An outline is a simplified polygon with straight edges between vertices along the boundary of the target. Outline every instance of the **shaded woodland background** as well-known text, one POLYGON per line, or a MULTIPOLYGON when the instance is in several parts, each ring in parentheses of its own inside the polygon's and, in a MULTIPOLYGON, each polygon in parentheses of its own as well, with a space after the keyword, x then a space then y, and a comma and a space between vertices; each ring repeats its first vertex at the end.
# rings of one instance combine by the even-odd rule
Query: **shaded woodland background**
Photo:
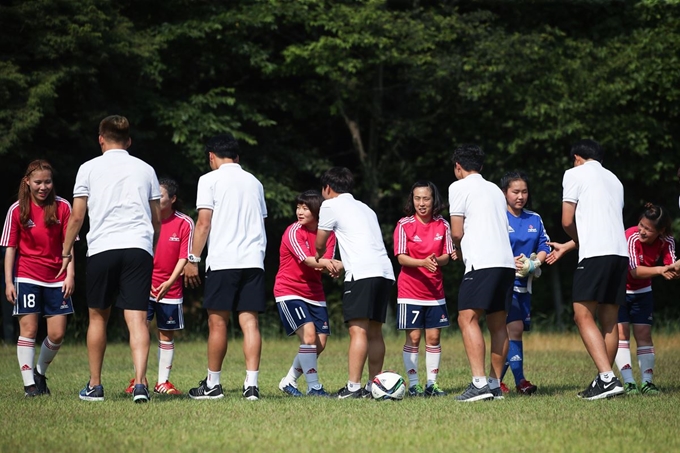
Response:
MULTIPOLYGON (((57 193, 70 200, 78 165, 98 155, 97 126, 109 114, 125 114, 133 125, 131 153, 154 165, 158 175, 178 179, 187 213, 194 215, 196 181, 208 168, 203 143, 215 133, 231 132, 242 142, 242 165, 263 181, 269 210, 267 272, 270 289, 278 266, 278 248, 284 228, 294 220, 293 198, 301 191, 319 187, 318 176, 333 164, 350 167, 357 180, 355 196, 376 209, 391 254, 393 231, 411 184, 418 179, 432 179, 444 195, 454 178, 449 156, 457 143, 478 142, 488 155, 483 175, 495 182, 507 171, 520 168, 531 176, 531 207, 542 215, 548 233, 557 241, 567 240, 560 223, 562 173, 569 167, 568 153, 571 142, 586 137, 597 139, 606 149, 605 165, 621 179, 626 189, 625 226, 633 226, 646 200, 664 205, 678 217, 680 81, 680 6, 677 1, 529 1, 325 0, 271 1, 158 0, 41 0, 0 2, 0 211, 4 212, 16 198, 18 183, 30 159, 48 158, 58 171, 55 180, 57 193)), ((535 286, 533 320, 543 328, 569 328, 571 282, 575 253, 547 270, 535 286)), ((677 326, 679 281, 654 280, 658 322, 677 326)), ((85 243, 77 245, 77 311, 68 330, 82 338, 87 318, 83 291, 85 243)), ((188 332, 205 332, 200 290, 185 294, 188 332)), ((444 270, 449 305, 453 315, 463 265, 453 262, 444 270)), ((332 319, 341 327, 339 282, 326 282, 332 319)), ((273 296, 263 322, 265 331, 280 332, 273 296)), ((678 237, 680 222, 674 223, 674 234, 678 237)))

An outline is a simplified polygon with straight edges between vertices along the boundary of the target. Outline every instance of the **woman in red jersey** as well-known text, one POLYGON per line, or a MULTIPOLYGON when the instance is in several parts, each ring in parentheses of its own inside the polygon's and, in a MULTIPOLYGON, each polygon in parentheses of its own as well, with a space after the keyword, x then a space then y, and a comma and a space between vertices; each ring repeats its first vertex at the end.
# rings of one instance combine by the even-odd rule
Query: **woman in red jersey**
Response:
POLYGON ((61 347, 67 324, 67 315, 74 312, 71 298, 74 288, 74 264, 72 259, 68 265, 66 274, 56 277, 62 266, 62 245, 71 211, 70 203, 55 194, 53 183, 53 169, 46 160, 34 160, 29 165, 20 183, 17 201, 9 209, 5 222, 0 246, 7 247, 4 263, 6 286, 5 294, 8 301, 14 305, 13 313, 19 320, 20 334, 17 345, 17 356, 24 385, 24 396, 31 397, 51 393, 46 384, 45 372, 61 347), (37 363, 34 369, 35 349, 40 314, 47 318, 47 336, 43 341, 37 363))

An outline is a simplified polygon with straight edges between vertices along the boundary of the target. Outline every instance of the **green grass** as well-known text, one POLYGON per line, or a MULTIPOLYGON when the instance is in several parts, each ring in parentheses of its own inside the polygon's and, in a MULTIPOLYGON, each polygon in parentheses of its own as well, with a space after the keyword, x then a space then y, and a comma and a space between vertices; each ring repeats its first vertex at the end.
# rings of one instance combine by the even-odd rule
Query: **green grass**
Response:
MULTIPOLYGON (((657 383, 664 393, 658 397, 638 396, 591 402, 576 399, 576 392, 585 388, 596 372, 577 334, 529 334, 525 342, 526 375, 539 386, 539 393, 529 398, 512 394, 504 400, 461 405, 449 397, 438 399, 409 399, 399 402, 379 402, 367 400, 291 399, 280 392, 276 384, 287 371, 298 346, 294 339, 264 340, 260 377, 261 401, 249 403, 239 396, 245 373, 240 341, 231 342, 221 378, 227 397, 216 401, 191 401, 187 397, 155 396, 149 405, 135 405, 123 391, 132 375, 128 346, 114 343, 108 349, 103 373, 106 401, 98 403, 81 402, 76 395, 88 379, 86 348, 81 344, 65 344, 47 373, 52 396, 25 400, 13 346, 0 349, 0 405, 3 415, 0 425, 0 452, 40 451, 270 451, 456 451, 605 451, 680 451, 680 391, 680 334, 655 336, 657 383)), ((205 343, 179 341, 171 379, 184 393, 206 375, 205 343)), ((454 394, 461 392, 470 380, 469 368, 459 336, 444 338, 439 386, 454 394)), ((345 384, 348 338, 331 338, 319 364, 320 378, 330 392, 345 384)), ((402 373, 401 337, 389 337, 385 367, 402 373)), ((155 351, 151 354, 149 380, 155 382, 156 364, 155 351)), ((513 380, 510 373, 504 381, 512 388, 513 380)), ((419 364, 424 373, 424 346, 419 364)))

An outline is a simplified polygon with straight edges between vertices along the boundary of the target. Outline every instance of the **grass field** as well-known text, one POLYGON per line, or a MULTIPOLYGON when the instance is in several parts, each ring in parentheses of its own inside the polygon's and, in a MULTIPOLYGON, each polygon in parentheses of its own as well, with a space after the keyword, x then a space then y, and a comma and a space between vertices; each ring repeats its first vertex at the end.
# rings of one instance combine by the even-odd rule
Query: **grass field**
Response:
MULTIPOLYGON (((264 340, 260 377, 261 401, 249 402, 239 396, 245 373, 240 341, 231 342, 222 375, 226 398, 214 401, 194 401, 185 396, 155 396, 148 405, 135 405, 123 391, 131 377, 129 351, 125 344, 112 344, 107 351, 103 381, 106 399, 102 404, 79 401, 77 394, 88 379, 86 348, 81 344, 65 344, 47 373, 52 396, 30 399, 24 398, 14 347, 0 348, 0 407, 3 414, 0 426, 0 452, 46 451, 53 452, 104 451, 269 451, 408 451, 537 451, 657 452, 680 451, 680 334, 655 336, 657 356, 656 382, 664 393, 658 397, 637 396, 585 402, 575 396, 595 377, 595 370, 577 334, 529 334, 525 342, 526 375, 540 387, 536 396, 521 397, 513 393, 504 400, 468 404, 456 403, 451 396, 438 399, 406 399, 400 402, 306 398, 291 399, 278 390, 277 383, 286 372, 298 346, 293 339, 264 340)), ((171 380, 184 392, 206 376, 205 342, 178 342, 171 380)), ((439 384, 453 395, 461 392, 471 379, 461 339, 454 335, 444 340, 439 384)), ((328 391, 338 390, 346 381, 346 355, 348 338, 331 338, 319 364, 320 377, 328 391)), ((385 366, 403 374, 400 337, 389 337, 385 366)), ((155 352, 151 354, 149 380, 155 383, 156 361, 155 352)), ((419 365, 424 374, 424 346, 419 365)), ((504 381, 511 387, 513 382, 510 372, 504 381)))

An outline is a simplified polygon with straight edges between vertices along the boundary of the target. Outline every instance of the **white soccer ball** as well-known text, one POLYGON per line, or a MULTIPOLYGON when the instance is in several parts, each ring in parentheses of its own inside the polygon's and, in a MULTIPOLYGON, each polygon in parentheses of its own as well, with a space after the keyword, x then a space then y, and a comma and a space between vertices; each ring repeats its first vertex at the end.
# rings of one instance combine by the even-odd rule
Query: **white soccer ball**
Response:
POLYGON ((402 400, 406 392, 406 386, 403 378, 397 373, 390 371, 384 371, 374 377, 371 389, 373 398, 377 400, 402 400))

